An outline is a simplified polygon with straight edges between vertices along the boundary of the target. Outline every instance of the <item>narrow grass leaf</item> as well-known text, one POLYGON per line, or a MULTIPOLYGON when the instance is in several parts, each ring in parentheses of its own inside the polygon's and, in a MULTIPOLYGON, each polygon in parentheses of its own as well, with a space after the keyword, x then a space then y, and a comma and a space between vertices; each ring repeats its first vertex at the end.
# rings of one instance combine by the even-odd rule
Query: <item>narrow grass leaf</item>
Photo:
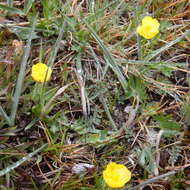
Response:
POLYGON ((31 158, 39 152, 43 150, 47 145, 47 143, 43 145, 39 148, 31 153, 29 153, 29 154, 18 161, 2 170, 0 170, 0 176, 2 176, 8 173, 12 170, 18 167, 26 161, 30 160, 31 158))
POLYGON ((12 14, 15 14, 24 15, 24 12, 22 10, 12 7, 11 7, 4 5, 0 4, 0 9, 6 10, 7 11, 12 14))
POLYGON ((24 13, 27 14, 31 8, 34 1, 35 0, 26 0, 24 4, 24 13))
POLYGON ((9 7, 13 7, 13 0, 7 0, 7 2, 9 6, 9 7))
MULTIPOLYGON (((57 53, 59 49, 61 40, 62 40, 65 27, 66 21, 64 21, 60 29, 58 37, 52 51, 51 52, 50 56, 47 63, 48 67, 52 67, 54 63, 57 53)), ((43 96, 44 88, 46 83, 43 83, 43 87, 42 87, 40 96, 42 97, 40 101, 43 106, 44 104, 44 100, 43 96)), ((45 79, 47 76, 47 71, 46 74, 45 79)))
POLYGON ((108 63, 111 68, 116 75, 117 75, 118 79, 120 82, 125 92, 126 92, 127 88, 127 83, 125 78, 120 69, 115 60, 111 54, 108 49, 104 44, 102 40, 100 38, 96 33, 92 27, 90 26, 89 25, 84 19, 83 22, 84 22, 88 29, 91 33, 91 34, 102 49, 105 56, 108 61, 105 63, 108 63))
POLYGON ((173 170, 175 171, 171 171, 167 173, 161 175, 148 179, 143 182, 142 181, 139 185, 133 186, 135 187, 124 189, 127 190, 136 190, 140 189, 140 188, 145 186, 145 185, 159 181, 161 179, 168 177, 177 173, 177 171, 173 170))
POLYGON ((166 50, 175 44, 179 42, 186 36, 190 33, 190 30, 187 30, 185 33, 176 39, 168 43, 164 46, 154 51, 148 56, 144 59, 146 60, 150 60, 157 56, 158 55, 162 52, 166 50))
MULTIPOLYGON (((96 54, 93 49, 91 45, 89 43, 88 46, 90 50, 95 61, 95 65, 97 69, 98 72, 97 73, 97 74, 100 73, 104 72, 101 70, 103 70, 101 65, 99 61, 97 56, 96 55, 96 54)), ((96 77, 100 79, 101 78, 101 74, 100 74, 96 77)))
POLYGON ((104 109, 111 124, 113 128, 113 129, 117 131, 118 130, 116 125, 113 119, 112 118, 111 114, 107 105, 103 97, 104 96, 100 96, 100 98, 99 98, 101 102, 103 105, 104 109))
POLYGON ((185 68, 187 67, 187 63, 185 62, 175 62, 159 61, 154 61, 138 60, 130 60, 124 59, 120 58, 122 59, 117 59, 117 62, 120 64, 130 64, 134 65, 132 64, 137 65, 150 65, 148 66, 153 65, 162 65, 162 64, 169 67, 175 66, 179 66, 185 68))
POLYGON ((0 104, 0 113, 4 118, 7 122, 9 126, 10 124, 11 126, 11 121, 9 117, 4 110, 0 104))
POLYGON ((74 83, 69 83, 71 84, 68 84, 62 87, 58 90, 57 91, 55 94, 48 102, 43 108, 41 113, 41 117, 45 116, 44 115, 48 110, 51 106, 51 105, 53 102, 57 97, 58 96, 64 92, 69 86, 73 84, 74 83))
POLYGON ((10 117, 12 122, 12 125, 14 125, 16 115, 18 107, 19 99, 21 94, 22 86, 25 75, 25 73, 27 62, 29 55, 31 47, 31 44, 32 38, 35 28, 37 21, 38 13, 35 17, 31 30, 27 44, 24 54, 22 58, 21 65, 19 72, 18 78, 17 80, 15 93, 14 93, 11 115, 10 117))
POLYGON ((52 67, 57 54, 58 50, 60 46, 60 43, 62 39, 65 27, 66 21, 64 21, 59 32, 59 34, 55 44, 52 52, 51 53, 50 57, 48 61, 48 66, 52 67))

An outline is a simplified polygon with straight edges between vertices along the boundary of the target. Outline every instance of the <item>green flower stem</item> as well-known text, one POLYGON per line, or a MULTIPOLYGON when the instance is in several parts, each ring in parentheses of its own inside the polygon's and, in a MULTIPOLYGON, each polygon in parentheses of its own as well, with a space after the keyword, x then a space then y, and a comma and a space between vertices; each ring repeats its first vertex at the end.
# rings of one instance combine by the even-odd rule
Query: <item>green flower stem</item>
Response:
POLYGON ((16 85, 16 89, 14 94, 11 114, 10 118, 11 120, 11 126, 13 126, 15 122, 15 119, 18 107, 19 100, 21 93, 23 83, 25 75, 25 73, 27 62, 29 55, 31 47, 31 44, 33 33, 34 32, 37 21, 38 14, 37 14, 34 19, 34 21, 32 27, 27 44, 26 49, 22 58, 21 65, 19 72, 18 79, 16 85))

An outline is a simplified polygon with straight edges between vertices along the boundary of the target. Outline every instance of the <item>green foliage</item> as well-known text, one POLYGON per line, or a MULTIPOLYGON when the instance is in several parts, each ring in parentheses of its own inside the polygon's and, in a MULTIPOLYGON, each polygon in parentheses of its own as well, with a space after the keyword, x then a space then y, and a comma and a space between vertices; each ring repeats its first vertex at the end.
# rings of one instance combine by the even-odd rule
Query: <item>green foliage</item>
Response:
POLYGON ((48 20, 55 16, 56 16, 56 12, 58 11, 59 7, 60 4, 58 0, 50 0, 52 1, 46 0, 42 0, 43 10, 44 17, 48 20))
MULTIPOLYGON (((185 167, 184 161, 188 159, 188 145, 186 145, 185 132, 183 126, 188 127, 190 122, 189 79, 184 77, 186 72, 188 72, 186 60, 188 60, 189 50, 188 39, 189 33, 187 1, 176 1, 172 3, 161 0, 148 1, 88 0, 84 1, 56 0, 45 0, 39 1, 31 0, 19 1, 7 0, 7 3, 1 3, 0 24, 1 29, 0 36, 0 139, 0 167, 5 169, 0 172, 0 189, 48 189, 65 190, 69 189, 94 190, 109 190, 102 177, 102 171, 110 161, 124 163, 133 173, 133 179, 126 188, 133 189, 136 182, 140 181, 149 182, 149 177, 159 173, 166 173, 165 168, 173 166, 174 168, 185 167), (29 46, 33 49, 27 57, 28 66, 25 73, 22 89, 17 97, 17 107, 14 111, 15 125, 10 128, 7 124, 12 124, 7 113, 12 112, 11 105, 15 86, 14 82, 17 77, 21 63, 14 56, 14 40, 21 41, 26 44, 30 33, 33 43, 29 46), (151 40, 144 39, 137 34, 136 29, 145 15, 151 15, 160 21, 160 33, 151 40), (41 60, 53 68, 52 79, 46 84, 35 84, 31 77, 31 66, 41 60), (95 165, 95 171, 89 171, 82 178, 75 176, 72 172, 73 164, 83 162, 95 165), (167 161, 160 159, 166 167, 159 168, 158 158, 165 150, 168 154, 167 161), (161 130, 158 134, 157 145, 148 143, 148 135, 157 135, 156 130, 161 130), (37 153, 35 149, 48 141, 48 148, 37 156, 33 157, 37 153), (32 33, 30 26, 38 12, 36 29, 32 33), (126 112, 126 107, 130 107, 135 115, 129 126, 127 125, 131 118, 130 112, 126 112), (151 128, 156 128, 153 133, 151 128), (135 112, 135 106, 139 109, 135 112), (35 178, 29 174, 35 174, 35 178), (87 110, 85 115, 83 109, 87 110), (10 56, 13 62, 9 60, 10 56)), ((187 174, 179 171, 173 178, 160 179, 161 185, 169 183, 172 190, 187 188, 184 184, 187 174)), ((152 140, 156 141, 156 137, 152 140)))
POLYGON ((168 29, 169 28, 173 25, 168 21, 166 20, 162 20, 164 21, 160 21, 160 25, 159 30, 162 32, 166 32, 168 29))
POLYGON ((137 150, 137 155, 139 159, 138 160, 139 163, 149 174, 154 175, 155 171, 157 168, 156 162, 154 156, 155 150, 155 146, 154 148, 151 144, 147 145, 140 151, 141 150, 137 150))
POLYGON ((174 176, 170 179, 171 189, 172 190, 177 190, 186 189, 188 190, 189 186, 190 185, 188 185, 183 182, 185 175, 183 171, 182 170, 180 171, 174 176))
POLYGON ((173 120, 172 115, 166 115, 160 114, 155 116, 154 115, 154 119, 159 122, 159 126, 163 131, 164 129, 164 135, 168 137, 178 134, 179 130, 180 132, 180 127, 179 123, 173 120))
POLYGON ((25 75, 26 67, 27 63, 27 59, 28 59, 31 47, 32 35, 35 29, 38 15, 36 15, 33 23, 31 29, 30 33, 28 37, 27 45, 23 56, 21 62, 21 64, 19 72, 17 81, 14 96, 13 94, 12 105, 10 117, 8 116, 1 106, 0 107, 0 111, 4 117, 4 118, 10 126, 14 126, 15 122, 15 119, 18 107, 19 101, 19 99, 21 95, 22 88, 25 75))
POLYGON ((173 146, 172 147, 169 151, 168 149, 168 151, 170 155, 169 163, 172 165, 173 165, 178 161, 176 160, 180 159, 181 151, 182 151, 182 147, 177 145, 173 146))
POLYGON ((104 44, 103 42, 93 29, 84 19, 83 21, 91 33, 91 34, 99 45, 101 47, 106 59, 106 62, 110 67, 116 75, 122 86, 124 91, 127 91, 127 82, 120 69, 117 64, 115 60, 108 49, 104 44))
POLYGON ((127 97, 129 98, 134 97, 138 97, 141 102, 142 100, 142 102, 147 99, 146 88, 145 83, 142 79, 142 78, 135 76, 131 75, 130 77, 129 75, 128 82, 127 97))

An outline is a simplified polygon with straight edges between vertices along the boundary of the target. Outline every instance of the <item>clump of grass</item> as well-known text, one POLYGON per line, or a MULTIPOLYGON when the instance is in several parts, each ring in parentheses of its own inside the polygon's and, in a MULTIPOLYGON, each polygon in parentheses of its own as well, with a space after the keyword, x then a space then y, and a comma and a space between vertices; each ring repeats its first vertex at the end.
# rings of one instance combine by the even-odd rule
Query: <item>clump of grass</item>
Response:
POLYGON ((189 163, 188 149, 189 135, 188 124, 189 106, 189 67, 187 63, 189 48, 188 1, 163 2, 159 1, 90 1, 37 1, 29 0, 24 2, 10 1, 0 4, 2 19, 0 37, 0 48, 4 50, 0 55, 0 140, 2 141, 0 149, 0 188, 5 189, 83 189, 107 190, 108 188, 102 177, 102 171, 110 161, 119 163, 128 167, 132 173, 132 179, 123 189, 136 189, 144 187, 154 189, 160 188, 165 189, 169 188, 182 189, 187 188, 189 163), (138 34, 136 30, 143 18, 147 15, 157 19, 160 24, 159 33, 151 39, 146 39, 138 34), (31 65, 42 62, 53 69, 50 81, 40 84, 36 83, 31 76, 31 65), (19 48, 13 45, 13 40, 25 44, 23 58, 16 56, 19 48), (93 169, 85 168, 83 172, 76 174, 72 168, 78 164, 90 164, 93 169))

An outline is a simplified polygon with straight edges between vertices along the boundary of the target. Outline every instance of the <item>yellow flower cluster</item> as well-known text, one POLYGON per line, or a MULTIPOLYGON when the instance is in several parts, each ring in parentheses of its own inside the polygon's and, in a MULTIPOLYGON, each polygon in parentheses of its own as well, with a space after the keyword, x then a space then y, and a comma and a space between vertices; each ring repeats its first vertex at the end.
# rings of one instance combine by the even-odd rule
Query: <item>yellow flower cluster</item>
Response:
POLYGON ((160 24, 157 19, 153 19, 153 18, 149 16, 145 16, 142 20, 142 24, 137 27, 137 33, 147 39, 151 39, 159 33, 159 28, 160 24))
POLYGON ((47 81, 50 80, 51 75, 52 71, 52 69, 45 64, 41 63, 38 63, 32 66, 32 71, 31 75, 34 80, 38 82, 41 82, 42 83, 47 81))
POLYGON ((103 172, 103 177, 108 186, 112 188, 120 188, 124 186, 126 182, 127 183, 131 178, 131 173, 124 165, 115 163, 116 162, 112 162, 108 164, 106 168, 103 172))

